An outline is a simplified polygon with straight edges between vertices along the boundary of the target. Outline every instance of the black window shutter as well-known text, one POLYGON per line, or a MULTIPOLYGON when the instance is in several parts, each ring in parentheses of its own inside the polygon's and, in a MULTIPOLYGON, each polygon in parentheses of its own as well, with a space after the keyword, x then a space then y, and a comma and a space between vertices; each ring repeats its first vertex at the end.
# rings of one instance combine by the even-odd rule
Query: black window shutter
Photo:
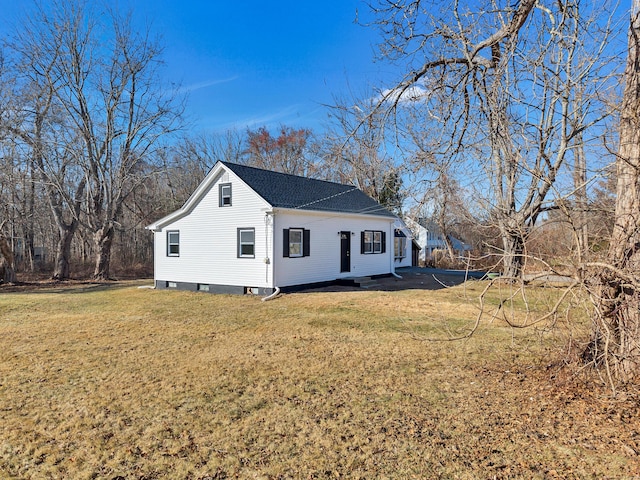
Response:
POLYGON ((304 229, 303 232, 303 256, 305 257, 310 256, 310 230, 304 229))
POLYGON ((289 229, 283 229, 283 257, 289 257, 289 229))
POLYGON ((363 230, 361 233, 361 254, 364 254, 365 252, 365 233, 363 230))
POLYGON ((385 253, 386 251, 386 232, 381 232, 381 253, 385 253))

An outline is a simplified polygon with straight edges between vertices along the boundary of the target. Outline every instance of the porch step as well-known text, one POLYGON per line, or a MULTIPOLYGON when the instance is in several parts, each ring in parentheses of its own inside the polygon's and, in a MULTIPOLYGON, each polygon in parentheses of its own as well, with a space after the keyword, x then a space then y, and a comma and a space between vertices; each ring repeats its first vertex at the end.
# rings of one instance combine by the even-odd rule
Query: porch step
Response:
POLYGON ((371 288, 377 286, 378 284, 375 280, 370 277, 354 277, 350 279, 353 283, 354 285, 359 287, 365 289, 371 288))

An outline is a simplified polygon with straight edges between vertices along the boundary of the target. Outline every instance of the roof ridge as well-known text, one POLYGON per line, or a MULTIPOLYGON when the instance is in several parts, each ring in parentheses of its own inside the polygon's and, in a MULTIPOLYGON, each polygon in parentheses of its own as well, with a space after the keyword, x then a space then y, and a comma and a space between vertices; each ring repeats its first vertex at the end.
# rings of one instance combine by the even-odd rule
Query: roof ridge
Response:
POLYGON ((297 175, 283 172, 276 171, 249 165, 233 162, 224 161, 220 160, 220 163, 229 166, 233 169, 234 165, 239 167, 256 170, 270 174, 279 175, 301 179, 318 182, 321 182, 350 188, 354 188, 360 190, 357 186, 338 182, 301 175, 297 175))
POLYGON ((219 161, 225 168, 236 175, 273 207, 303 210, 340 212, 382 216, 395 216, 378 202, 366 194, 356 186, 268 170, 256 167, 230 162, 219 161))

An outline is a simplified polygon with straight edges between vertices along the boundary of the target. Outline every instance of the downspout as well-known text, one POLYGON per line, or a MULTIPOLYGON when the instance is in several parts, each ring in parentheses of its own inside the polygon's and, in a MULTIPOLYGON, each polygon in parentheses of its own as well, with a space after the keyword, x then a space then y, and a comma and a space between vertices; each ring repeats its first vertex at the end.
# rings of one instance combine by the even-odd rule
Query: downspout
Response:
POLYGON ((390 271, 393 276, 399 279, 402 279, 402 276, 398 275, 395 271, 395 230, 394 223, 393 220, 390 224, 391 228, 389 245, 390 259, 391 267, 390 271))
MULTIPOLYGON (((265 212, 265 225, 266 245, 268 245, 267 239, 269 238, 269 224, 271 224, 271 259, 267 256, 265 260, 267 272, 271 264, 271 285, 273 285, 275 289, 272 293, 262 298, 261 301, 268 301, 277 297, 280 293, 280 288, 275 285, 275 263, 274 259, 275 255, 275 212, 265 212)), ((267 249, 267 253, 269 256, 269 252, 267 249)), ((267 274, 268 279, 268 273, 267 274)))
POLYGON ((280 288, 276 286, 274 292, 267 296, 262 298, 261 301, 263 301, 263 302, 271 300, 277 297, 280 293, 280 288))
MULTIPOLYGON (((153 287, 154 289, 158 288, 156 283, 158 278, 157 273, 158 264, 158 260, 156 250, 157 252, 157 240, 158 234, 157 236, 158 230, 155 228, 151 230, 153 237, 153 254, 154 276, 154 283, 153 287)), ((162 231, 161 229, 160 232, 162 231)))

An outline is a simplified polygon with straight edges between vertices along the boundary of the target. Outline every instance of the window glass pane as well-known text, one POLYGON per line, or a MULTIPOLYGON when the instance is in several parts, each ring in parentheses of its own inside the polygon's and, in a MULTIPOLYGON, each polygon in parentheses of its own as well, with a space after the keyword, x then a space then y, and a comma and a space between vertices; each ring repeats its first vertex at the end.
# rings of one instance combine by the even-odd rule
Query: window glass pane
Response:
POLYGON ((302 252, 303 234, 302 230, 296 229, 289 229, 289 257, 298 257, 302 256, 302 252))
POLYGON ((231 185, 222 185, 221 187, 222 205, 231 205, 231 185))
POLYGON ((382 232, 377 231, 375 232, 374 233, 374 238, 373 253, 381 253, 381 246, 382 232))
POLYGON ((290 243, 289 250, 289 255, 294 257, 297 256, 301 256, 302 253, 301 248, 301 243, 290 243))
POLYGON ((168 232, 167 237, 168 246, 167 251, 169 255, 179 255, 179 232, 168 232))
POLYGON ((364 253, 372 253, 373 251, 373 232, 371 231, 365 231, 364 236, 364 253))
POLYGON ((254 230, 240 230, 239 235, 239 256, 254 256, 254 250, 255 252, 254 244, 254 240, 255 234, 254 230))
POLYGON ((365 243, 372 243, 373 239, 373 232, 369 231, 365 231, 365 243))

